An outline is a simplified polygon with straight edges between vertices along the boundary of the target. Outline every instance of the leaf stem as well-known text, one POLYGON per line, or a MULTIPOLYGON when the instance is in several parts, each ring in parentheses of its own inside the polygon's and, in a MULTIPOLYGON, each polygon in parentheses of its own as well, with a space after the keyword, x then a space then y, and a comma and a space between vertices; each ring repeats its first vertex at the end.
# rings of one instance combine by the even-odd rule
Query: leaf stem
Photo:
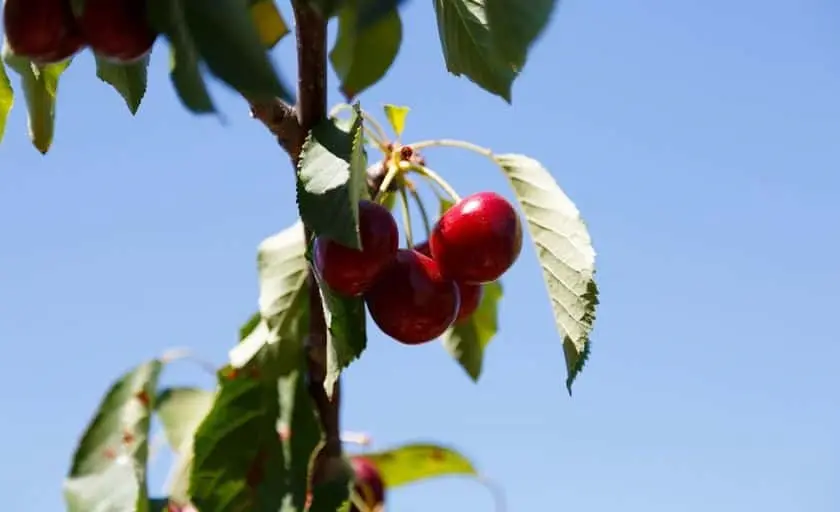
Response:
POLYGON ((391 184, 396 177, 400 172, 399 167, 394 165, 389 165, 388 170, 380 186, 373 199, 377 202, 389 188, 391 184))
POLYGON ((408 163, 407 168, 411 171, 416 173, 426 178, 440 187, 455 203, 459 202, 461 198, 453 188, 436 172, 426 166, 422 166, 414 163, 408 163))
POLYGON ((408 186, 409 192, 417 205, 421 215, 424 225, 426 236, 427 241, 431 235, 431 227, 430 218, 421 197, 414 186, 408 186))
POLYGON ((404 223, 406 242, 408 249, 414 249, 414 241, 412 229, 412 224, 410 214, 409 202, 405 187, 401 187, 399 191, 400 193, 402 215, 404 223))
POLYGON ((421 141, 407 145, 411 146, 416 151, 433 147, 450 147, 463 149, 477 153, 488 158, 493 159, 494 155, 490 149, 468 142, 454 139, 436 139, 430 140, 421 141))

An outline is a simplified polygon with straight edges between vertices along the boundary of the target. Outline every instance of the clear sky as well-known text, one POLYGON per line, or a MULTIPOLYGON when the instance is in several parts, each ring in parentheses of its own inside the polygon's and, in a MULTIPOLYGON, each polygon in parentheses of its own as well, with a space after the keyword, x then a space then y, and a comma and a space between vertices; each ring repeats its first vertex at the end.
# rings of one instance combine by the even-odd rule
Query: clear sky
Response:
MULTIPOLYGON (((489 349, 482 383, 474 387, 438 344, 405 348, 372 331, 367 353, 346 375, 345 428, 370 432, 379 448, 409 440, 439 440, 459 447, 507 490, 510 511, 771 512, 840 511, 840 346, 835 322, 840 298, 840 6, 830 0, 637 1, 566 0, 514 89, 514 108, 445 72, 429 1, 411 1, 403 13, 409 37, 388 80, 362 95, 363 105, 376 112, 385 102, 412 105, 407 139, 457 136, 503 151, 522 152, 543 161, 582 210, 595 240, 602 294, 592 354, 570 400, 565 391, 563 355, 533 252, 528 246, 507 278, 500 333, 489 349)), ((0 153, 0 334, 5 355, 0 361, 1 447, 0 492, 7 510, 62 510, 60 485, 76 440, 111 380, 130 366, 175 345, 188 345, 214 363, 223 363, 240 325, 256 307, 255 249, 260 240, 294 221, 294 196, 288 160, 238 98, 219 86, 213 91, 227 121, 192 117, 179 106, 166 74, 166 54, 158 48, 145 105, 133 120, 118 97, 93 77, 91 56, 80 57, 62 81, 57 135, 50 155, 41 157, 27 141, 22 99, 12 115, 0 153)), ((389 511, 492 511, 488 492, 468 480, 448 479, 391 492, 389 511)), ((490 188, 510 194, 502 175, 479 158, 450 149, 427 154, 430 163, 464 193, 490 188)), ((183 363, 166 372, 165 382, 210 385, 211 379, 183 363)), ((287 73, 294 68, 290 43, 275 53, 287 73)), ((152 491, 159 489, 165 473, 155 468, 152 491)))

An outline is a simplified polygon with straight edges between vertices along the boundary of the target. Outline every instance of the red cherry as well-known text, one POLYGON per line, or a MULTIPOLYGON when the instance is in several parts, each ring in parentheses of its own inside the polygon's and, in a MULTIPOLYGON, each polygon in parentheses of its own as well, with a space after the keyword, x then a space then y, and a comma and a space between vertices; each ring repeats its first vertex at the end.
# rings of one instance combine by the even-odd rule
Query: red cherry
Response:
POLYGON ((460 302, 458 289, 454 282, 443 277, 435 261, 413 250, 400 249, 391 264, 380 275, 365 295, 368 310, 372 319, 383 332, 401 343, 412 345, 428 342, 440 336, 455 320, 460 302))
POLYGON ((348 296, 355 296, 364 293, 371 285, 376 277, 393 259, 397 253, 399 242, 399 232, 396 222, 388 209, 376 203, 364 200, 359 203, 359 227, 362 250, 356 250, 324 237, 316 239, 314 251, 314 261, 320 275, 333 291, 348 296))
MULTIPOLYGON (((355 475, 354 491, 361 497, 364 504, 371 509, 383 504, 385 499, 385 484, 376 466, 368 459, 359 456, 351 458, 351 462, 355 475)), ((349 512, 359 512, 358 508, 352 505, 349 512)))
POLYGON ((157 36, 147 19, 146 0, 86 0, 84 11, 78 21, 88 43, 98 55, 120 62, 131 62, 142 58, 150 52, 157 36))
MULTIPOLYGON (((479 285, 456 282, 459 292, 460 302, 460 306, 454 323, 459 323, 470 317, 479 306, 483 293, 483 286, 479 285)), ((422 243, 415 245, 414 249, 422 254, 431 258, 430 246, 427 240, 422 243)))
POLYGON ((6 0, 3 11, 5 32, 11 50, 16 54, 41 64, 63 61, 77 53, 84 45, 84 41, 74 19, 69 0, 6 0))
POLYGON ((431 253, 445 275, 459 282, 476 284, 495 281, 509 269, 519 256, 522 246, 522 229, 518 214, 512 205, 504 198, 494 192, 481 192, 464 198, 447 211, 434 227, 430 240, 431 253))

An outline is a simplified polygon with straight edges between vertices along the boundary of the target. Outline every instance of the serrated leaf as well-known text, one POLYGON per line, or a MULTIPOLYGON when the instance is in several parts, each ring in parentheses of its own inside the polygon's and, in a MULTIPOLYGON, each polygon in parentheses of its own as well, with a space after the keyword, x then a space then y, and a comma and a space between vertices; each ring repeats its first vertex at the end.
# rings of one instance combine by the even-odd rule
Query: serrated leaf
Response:
POLYGON ((384 107, 384 111, 389 123, 397 138, 401 137, 404 130, 407 116, 410 111, 410 108, 406 106, 399 106, 390 104, 386 104, 384 107))
POLYGON ((113 384, 102 400, 93 419, 89 424, 74 454, 71 467, 64 485, 64 494, 68 509, 73 512, 87 512, 117 510, 145 510, 148 501, 146 475, 149 430, 157 383, 163 364, 160 360, 153 360, 142 364, 125 374, 113 384))
POLYGON ((485 0, 434 0, 439 35, 448 72, 458 76, 464 75, 480 87, 510 103, 512 84, 518 74, 518 70, 503 58, 494 46, 487 22, 487 15, 485 7, 485 0))
POLYGON ((455 475, 478 476, 477 471, 467 457, 452 448, 433 444, 418 443, 406 445, 389 450, 367 453, 357 456, 368 460, 374 464, 380 473, 388 489, 433 478, 455 475))
POLYGON ((112 86, 123 98, 130 112, 135 115, 147 90, 147 71, 150 60, 150 54, 137 61, 130 63, 116 63, 95 55, 97 73, 97 77, 104 82, 112 86))
POLYGON ((286 464, 290 485, 289 504, 296 510, 304 510, 309 489, 309 475, 311 459, 322 437, 322 431, 315 412, 313 402, 307 388, 305 364, 305 359, 300 357, 298 370, 280 379, 281 423, 289 428, 289 437, 283 441, 286 464))
POLYGON ((398 11, 392 10, 382 15, 378 21, 363 28, 359 28, 359 12, 363 5, 370 0, 357 0, 346 3, 339 13, 339 24, 337 37, 329 56, 333 67, 341 83, 341 91, 348 100, 353 98, 379 81, 387 72, 395 60, 402 42, 402 24, 398 11))
POLYGON ((147 5, 149 19, 153 26, 169 40, 170 46, 170 78, 181 102, 187 109, 197 114, 212 113, 216 111, 200 69, 201 59, 184 21, 182 0, 148 0, 147 5))
POLYGON ((204 389, 192 387, 174 387, 163 390, 158 394, 156 412, 163 426, 163 430, 171 449, 177 453, 193 435, 195 431, 211 409, 215 398, 215 393, 204 389))
POLYGON ((53 142, 58 83, 60 76, 69 66, 72 58, 59 63, 42 66, 37 65, 24 58, 14 55, 6 42, 4 42, 3 55, 4 62, 21 77, 21 83, 27 108, 29 137, 34 147, 43 154, 47 153, 53 142))
POLYGON ((192 469, 190 477, 189 494, 192 502, 198 510, 246 510, 275 512, 281 507, 286 484, 282 447, 276 428, 280 410, 277 380, 258 375, 247 375, 243 373, 230 377, 220 377, 220 387, 210 412, 201 423, 194 436, 192 469))
POLYGON ((14 103, 14 92, 9 78, 6 71, 4 62, 0 62, 0 142, 2 142, 4 136, 8 115, 14 103))
POLYGON ((366 178, 362 139, 362 119, 357 106, 353 125, 349 133, 342 131, 330 120, 324 121, 313 129, 303 146, 297 176, 297 201, 301 218, 306 226, 318 236, 324 236, 353 249, 360 249, 358 218, 359 201, 366 195, 366 178))
POLYGON ((572 384, 582 368, 585 361, 598 302, 598 290, 594 279, 595 271, 595 253, 588 230, 577 208, 562 190, 548 171, 537 161, 524 155, 507 154, 494 157, 510 181, 526 219, 528 229, 535 247, 551 302, 557 326, 562 335, 568 375, 566 385, 570 393, 572 384))
POLYGON ((504 60, 514 66, 516 70, 521 70, 525 64, 528 52, 532 45, 548 25, 558 0, 530 0, 526 2, 519 0, 486 0, 486 12, 492 43, 504 60))
POLYGON ((290 31, 286 22, 279 10, 274 0, 249 0, 250 10, 251 16, 262 43, 266 48, 271 49, 284 37, 289 34, 290 31))
POLYGON ((208 3, 204 0, 180 0, 182 7, 183 23, 188 30, 198 52, 212 73, 247 98, 254 100, 272 100, 277 97, 290 101, 292 96, 284 87, 264 47, 247 6, 240 0, 217 0, 208 3))
POLYGON ((500 282, 493 282, 482 285, 482 298, 476 311, 469 317, 453 325, 443 334, 442 339, 443 346, 452 357, 457 360, 462 367, 474 381, 478 381, 482 370, 484 350, 498 331, 498 304, 504 294, 500 282))

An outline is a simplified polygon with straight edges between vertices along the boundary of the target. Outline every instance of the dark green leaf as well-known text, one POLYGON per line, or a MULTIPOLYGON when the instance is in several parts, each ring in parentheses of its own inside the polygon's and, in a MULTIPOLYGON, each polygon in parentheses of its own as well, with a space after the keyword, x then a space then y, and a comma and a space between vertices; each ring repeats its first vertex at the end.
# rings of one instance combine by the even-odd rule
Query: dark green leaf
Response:
POLYGON ((359 30, 364 30, 368 27, 378 22, 383 18, 398 9, 401 4, 405 3, 405 0, 364 0, 359 8, 358 23, 359 30))
POLYGON ((138 61, 126 64, 112 62, 102 57, 96 56, 97 77, 112 86, 123 98, 132 114, 136 114, 145 94, 147 86, 147 71, 151 55, 147 55, 138 61))
POLYGON ((280 380, 280 395, 282 416, 281 423, 288 427, 289 436, 284 442, 284 451, 289 480, 290 501, 295 510, 304 511, 308 491, 310 463, 315 449, 321 440, 322 432, 314 409, 314 405, 308 391, 305 373, 305 360, 302 356, 299 360, 299 369, 280 380))
POLYGON ((349 512, 351 504, 349 500, 351 489, 351 477, 349 474, 344 478, 338 479, 315 486, 313 490, 313 499, 308 512, 349 512))
POLYGON ((503 295, 502 285, 498 282, 482 284, 482 298, 476 311, 469 317, 455 324, 446 331, 442 337, 444 347, 459 363, 475 382, 479 379, 482 369, 484 350, 498 330, 497 318, 498 314, 498 304, 503 295))
POLYGON ((184 22, 182 0, 148 0, 149 19, 157 30, 166 36, 170 43, 170 55, 171 67, 170 76, 179 98, 188 109, 195 113, 214 113, 215 109, 200 69, 201 59, 190 33, 184 22))
POLYGON ((42 66, 35 65, 28 60, 13 54, 6 42, 3 49, 3 56, 5 63, 21 77, 22 88, 27 107, 29 136, 35 148, 43 154, 47 153, 53 141, 58 82, 61 75, 71 63, 71 59, 59 63, 42 66))
POLYGON ((95 510, 144 510, 148 500, 146 478, 146 468, 148 452, 148 438, 157 382, 163 363, 157 359, 140 365, 124 375, 112 385, 100 404, 95 416, 88 426, 74 454, 70 471, 64 485, 64 496, 70 512, 89 512, 95 510))
POLYGON ((519 0, 485 0, 486 6, 487 19, 493 44, 505 61, 513 65, 520 72, 526 62, 529 49, 548 24, 558 0, 530 0, 526 2, 519 0))
POLYGON ((156 411, 171 449, 177 453, 181 452, 182 448, 192 437, 195 431, 211 409, 215 398, 215 393, 204 389, 192 387, 175 387, 166 389, 158 394, 156 411))
POLYGON ((169 499, 165 498, 154 498, 150 499, 148 512, 176 512, 170 509, 170 503, 169 499))
POLYGON ((339 25, 337 38, 330 54, 330 60, 341 82, 341 91, 348 100, 353 98, 379 81, 386 73, 393 63, 398 53, 402 39, 402 25, 398 11, 392 10, 381 16, 379 20, 363 29, 359 29, 359 19, 360 9, 371 0, 356 0, 346 3, 339 14, 339 25))
POLYGON ((5 131, 7 119, 14 102, 14 92, 3 62, 0 62, 0 141, 2 141, 5 131))
POLYGON ((478 474, 473 465, 466 457, 453 449, 439 445, 419 443, 406 445, 389 450, 359 455, 372 462, 379 471, 386 485, 389 489, 427 479, 453 475, 462 475, 477 476, 478 474))
POLYGON ((483 89, 502 98, 510 104, 512 84, 518 74, 516 67, 502 57, 493 44, 487 22, 487 14, 485 8, 485 0, 434 0, 439 35, 448 71, 457 76, 464 75, 483 89))
POLYGON ((333 122, 328 120, 318 125, 308 136, 303 146, 297 177, 297 198, 300 215, 305 225, 317 235, 328 237, 350 248, 360 249, 360 242, 358 228, 358 203, 366 194, 366 169, 362 141, 363 136, 361 115, 357 112, 350 134, 341 130, 333 122))
POLYGON ((190 477, 189 494, 197 510, 240 510, 276 512, 281 506, 286 484, 282 447, 276 428, 280 410, 277 380, 241 372, 234 375, 220 376, 220 388, 210 412, 201 423, 194 437, 192 471, 190 477))
POLYGON ((327 354, 327 372, 324 383, 325 390, 330 398, 333 394, 335 385, 343 369, 348 366, 359 357, 366 347, 366 323, 364 300, 360 297, 345 297, 335 293, 324 283, 319 279, 319 283, 324 311, 325 322, 328 327, 327 354))
POLYGON ((506 154, 493 157, 510 182, 527 221, 527 226, 533 240, 551 302, 557 327, 563 336, 563 345, 568 374, 566 385, 571 394, 571 384, 582 369, 589 352, 590 335, 595 319, 595 311, 598 304, 598 292, 595 280, 595 253, 588 230, 577 208, 560 187, 548 171, 537 161, 524 155, 506 154))
POLYGON ((287 100, 291 100, 291 94, 284 88, 268 55, 246 4, 241 0, 216 0, 210 3, 203 0, 180 0, 183 7, 183 19, 196 48, 211 72, 246 97, 255 100, 269 100, 279 97, 287 100))

